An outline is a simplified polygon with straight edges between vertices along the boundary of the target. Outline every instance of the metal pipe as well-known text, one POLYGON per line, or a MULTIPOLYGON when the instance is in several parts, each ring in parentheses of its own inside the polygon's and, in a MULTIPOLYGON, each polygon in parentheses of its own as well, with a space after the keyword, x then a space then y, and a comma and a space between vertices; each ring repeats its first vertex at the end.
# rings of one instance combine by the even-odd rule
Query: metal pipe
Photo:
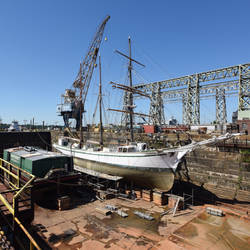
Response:
POLYGON ((17 178, 17 175, 16 175, 4 167, 3 167, 1 163, 0 168, 2 169, 10 175, 17 180, 18 176, 17 178))
POLYGON ((32 244, 38 249, 36 250, 42 250, 38 245, 36 242, 27 230, 22 224, 17 217, 14 217, 15 220, 20 227, 27 236, 32 244))
POLYGON ((18 192, 14 195, 13 200, 17 198, 22 192, 25 188, 29 186, 31 182, 32 183, 36 178, 35 176, 31 178, 18 192))
POLYGON ((0 194, 0 199, 10 212, 13 216, 14 214, 14 210, 7 200, 4 198, 2 194, 0 194))

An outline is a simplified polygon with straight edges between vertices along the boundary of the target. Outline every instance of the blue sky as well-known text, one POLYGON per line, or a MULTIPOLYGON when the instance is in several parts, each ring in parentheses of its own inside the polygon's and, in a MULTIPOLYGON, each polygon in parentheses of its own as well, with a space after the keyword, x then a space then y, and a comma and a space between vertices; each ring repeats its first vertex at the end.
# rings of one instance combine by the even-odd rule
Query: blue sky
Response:
MULTIPOLYGON (((17 1, 11 0, 7 1, 1 0, 0 8, 0 116, 4 122, 11 122, 14 118, 21 123, 25 120, 30 121, 34 116, 35 122, 58 123, 63 124, 62 119, 56 115, 56 106, 60 101, 60 96, 66 88, 70 88, 75 78, 79 68, 79 64, 85 55, 88 47, 97 27, 108 13, 111 17, 104 31, 108 41, 102 43, 101 49, 106 106, 117 108, 122 101, 122 92, 111 90, 108 81, 124 82, 126 78, 126 60, 114 53, 115 48, 127 54, 128 46, 127 38, 131 35, 134 58, 145 64, 146 68, 135 66, 136 73, 134 77, 135 83, 156 81, 238 64, 248 63, 250 58, 250 17, 249 13, 250 1, 211 0, 207 1, 175 1, 161 0, 157 1, 103 0, 82 1, 78 0, 45 0, 41 1, 27 0, 17 1)), ((85 118, 90 120, 94 109, 97 92, 98 77, 95 71, 92 79, 90 93, 90 98, 87 103, 88 111, 85 118)), ((214 101, 202 101, 201 106, 201 119, 204 123, 214 119, 215 109, 214 101)), ((166 117, 175 116, 181 122, 181 104, 166 105, 166 117)), ((237 109, 237 98, 229 98, 227 102, 229 121, 233 110, 237 109)), ((138 111, 147 112, 150 105, 146 102, 139 102, 138 111)), ((112 122, 119 122, 119 115, 106 113, 112 122)))

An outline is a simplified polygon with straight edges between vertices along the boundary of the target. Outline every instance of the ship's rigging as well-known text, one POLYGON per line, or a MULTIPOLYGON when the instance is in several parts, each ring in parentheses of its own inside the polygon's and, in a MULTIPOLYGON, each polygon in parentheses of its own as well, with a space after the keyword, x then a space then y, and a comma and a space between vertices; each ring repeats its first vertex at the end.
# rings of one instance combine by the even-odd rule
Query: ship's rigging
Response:
POLYGON ((112 84, 113 88, 116 88, 124 90, 124 97, 123 110, 112 109, 108 109, 111 111, 122 112, 122 120, 125 120, 125 128, 127 128, 129 123, 130 138, 132 142, 134 141, 133 124, 133 117, 134 115, 145 116, 149 116, 147 115, 142 114, 138 113, 135 113, 134 110, 135 106, 133 102, 133 94, 137 94, 141 95, 145 97, 149 97, 150 99, 150 96, 141 91, 137 91, 133 86, 132 81, 132 62, 134 62, 144 67, 146 66, 132 58, 131 53, 131 40, 129 36, 128 40, 129 46, 129 56, 128 56, 117 50, 114 51, 119 54, 128 59, 129 59, 128 71, 129 81, 129 86, 113 82, 109 82, 112 84))

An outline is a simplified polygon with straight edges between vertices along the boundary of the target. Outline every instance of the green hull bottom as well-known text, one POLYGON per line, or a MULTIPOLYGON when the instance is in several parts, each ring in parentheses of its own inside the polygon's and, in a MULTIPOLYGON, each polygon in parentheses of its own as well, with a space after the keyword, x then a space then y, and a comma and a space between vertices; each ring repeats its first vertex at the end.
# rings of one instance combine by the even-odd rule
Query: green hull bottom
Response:
POLYGON ((167 169, 163 171, 159 171, 152 169, 149 170, 145 169, 142 170, 137 168, 121 167, 113 165, 86 160, 78 158, 74 158, 74 164, 78 166, 99 172, 111 175, 124 177, 125 181, 131 181, 135 184, 142 187, 146 187, 154 189, 158 189, 163 191, 167 191, 171 189, 173 185, 174 181, 174 174, 172 169, 167 169))

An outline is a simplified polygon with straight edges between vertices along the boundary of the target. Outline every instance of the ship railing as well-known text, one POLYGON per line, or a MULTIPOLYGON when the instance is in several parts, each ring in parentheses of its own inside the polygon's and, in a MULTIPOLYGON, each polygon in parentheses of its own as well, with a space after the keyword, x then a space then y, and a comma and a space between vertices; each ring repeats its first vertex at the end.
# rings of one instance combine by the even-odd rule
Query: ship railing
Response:
POLYGON ((250 142, 249 138, 246 137, 245 139, 233 138, 232 138, 229 140, 218 143, 217 147, 218 146, 219 147, 230 148, 234 148, 237 152, 240 149, 249 149, 250 147, 250 142))

